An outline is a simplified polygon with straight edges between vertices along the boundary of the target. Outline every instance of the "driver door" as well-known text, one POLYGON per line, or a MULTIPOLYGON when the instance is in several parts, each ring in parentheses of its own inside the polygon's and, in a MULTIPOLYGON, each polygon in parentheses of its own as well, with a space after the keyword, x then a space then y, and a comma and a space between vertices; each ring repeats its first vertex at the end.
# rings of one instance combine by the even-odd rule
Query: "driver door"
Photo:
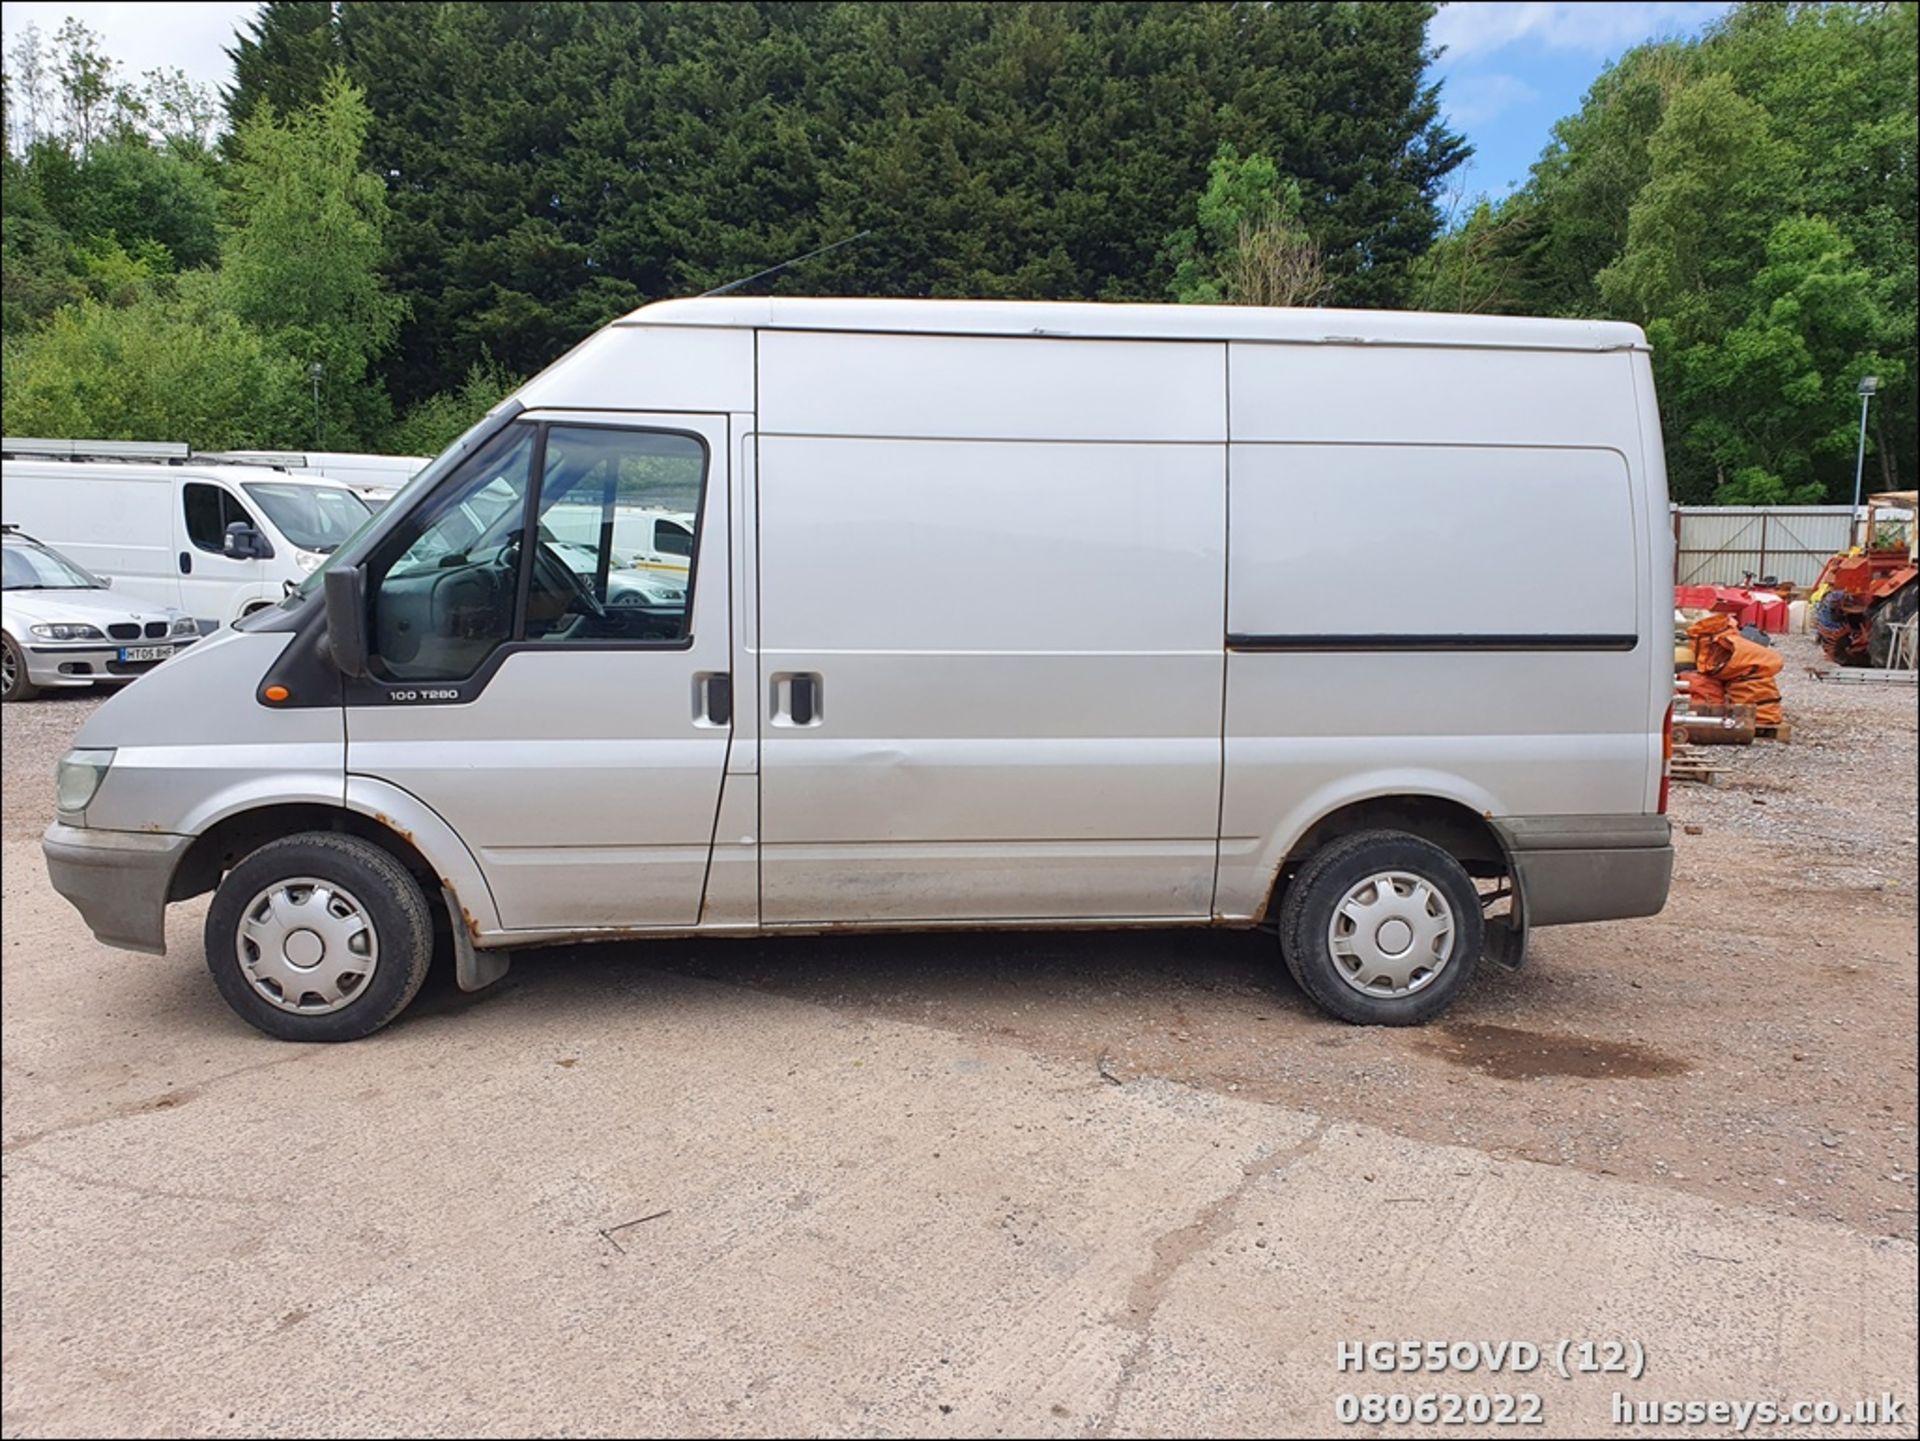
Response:
POLYGON ((401 786, 433 807, 463 838, 481 866, 505 928, 536 931, 693 926, 698 919, 731 728, 727 417, 714 415, 529 412, 461 464, 367 560, 370 661, 377 682, 348 697, 348 770, 401 786), (690 513, 696 520, 693 554, 684 577, 640 570, 614 540, 622 516, 659 509, 690 513))

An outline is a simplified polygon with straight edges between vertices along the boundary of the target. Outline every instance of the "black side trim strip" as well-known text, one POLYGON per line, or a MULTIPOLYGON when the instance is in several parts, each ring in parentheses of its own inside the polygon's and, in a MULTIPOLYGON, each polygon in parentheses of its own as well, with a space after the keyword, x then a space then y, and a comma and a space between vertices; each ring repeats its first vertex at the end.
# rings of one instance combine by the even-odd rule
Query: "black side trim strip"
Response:
POLYGON ((1228 650, 1253 653, 1409 651, 1440 652, 1491 651, 1522 652, 1583 651, 1630 652, 1637 648, 1638 637, 1631 634, 1261 634, 1229 633, 1226 640, 1228 650))

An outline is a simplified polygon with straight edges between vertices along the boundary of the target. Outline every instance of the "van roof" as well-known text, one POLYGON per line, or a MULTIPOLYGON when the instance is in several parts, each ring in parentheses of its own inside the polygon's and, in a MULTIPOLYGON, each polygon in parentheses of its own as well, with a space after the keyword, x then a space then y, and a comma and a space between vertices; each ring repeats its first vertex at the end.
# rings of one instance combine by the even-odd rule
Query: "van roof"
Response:
POLYGON ((179 480, 216 479, 233 485, 256 484, 297 484, 351 491, 350 485, 326 476, 289 473, 280 469, 244 464, 225 465, 188 462, 165 464, 110 460, 80 461, 45 458, 8 458, 3 463, 8 472, 28 470, 60 476, 83 474, 88 478, 160 482, 179 480))
POLYGON ((1602 351, 1649 348, 1643 331, 1636 325, 1613 321, 1508 317, 1403 311, 1111 303, 755 297, 729 296, 662 301, 637 309, 614 324, 866 332, 1265 342, 1282 343, 1602 351))

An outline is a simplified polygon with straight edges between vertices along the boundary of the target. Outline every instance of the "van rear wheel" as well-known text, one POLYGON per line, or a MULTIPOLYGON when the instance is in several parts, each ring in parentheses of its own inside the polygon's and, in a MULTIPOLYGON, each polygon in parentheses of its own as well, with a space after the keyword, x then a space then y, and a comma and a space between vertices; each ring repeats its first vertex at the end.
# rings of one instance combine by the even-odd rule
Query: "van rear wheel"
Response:
POLYGON ((207 914, 204 935, 208 967, 223 998, 244 1019, 266 1033, 286 1040, 328 1042, 359 1039, 387 1025, 414 999, 429 969, 433 947, 432 912, 418 883, 389 853, 362 839, 332 832, 309 832, 274 841, 250 853, 222 880, 207 914))
POLYGON ((1358 833, 1332 841, 1313 854, 1292 881, 1281 905, 1279 933, 1284 960, 1300 986, 1324 1011, 1357 1025, 1410 1025, 1423 1023, 1442 1013, 1469 984, 1484 943, 1484 923, 1477 889, 1458 860, 1437 845, 1407 833, 1381 830, 1358 833))

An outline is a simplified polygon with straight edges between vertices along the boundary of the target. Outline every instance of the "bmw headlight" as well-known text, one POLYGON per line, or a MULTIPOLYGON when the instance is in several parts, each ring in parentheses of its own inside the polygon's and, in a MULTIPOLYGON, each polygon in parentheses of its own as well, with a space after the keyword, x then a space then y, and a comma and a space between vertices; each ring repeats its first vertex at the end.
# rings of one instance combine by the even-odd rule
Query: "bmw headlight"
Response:
POLYGON ((95 795, 110 767, 115 754, 114 748, 78 749, 67 752, 58 763, 56 775, 57 810, 64 813, 77 814, 83 812, 95 795))
POLYGON ((40 638, 64 641, 75 640, 97 640, 104 639, 103 633, 94 626, 82 624, 43 624, 31 626, 32 634, 40 638))
POLYGON ((188 615, 174 618, 171 625, 170 635, 176 637, 197 635, 198 629, 196 620, 188 615))

